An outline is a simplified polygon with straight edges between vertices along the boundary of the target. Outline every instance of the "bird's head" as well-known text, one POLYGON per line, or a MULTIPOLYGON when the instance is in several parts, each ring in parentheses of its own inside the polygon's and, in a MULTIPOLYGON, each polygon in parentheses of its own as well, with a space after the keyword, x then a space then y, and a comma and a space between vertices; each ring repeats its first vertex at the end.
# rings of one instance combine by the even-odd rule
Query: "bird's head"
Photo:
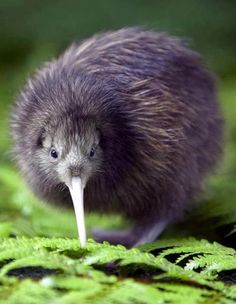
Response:
POLYGON ((50 174, 54 174, 56 179, 70 187, 73 177, 80 177, 83 185, 85 186, 90 177, 96 173, 100 168, 102 157, 102 150, 100 146, 100 132, 93 117, 84 117, 80 116, 75 113, 69 113, 71 114, 66 114, 51 120, 43 129, 38 139, 38 145, 39 147, 37 151, 39 157, 42 165, 45 165, 45 170, 49 170, 50 174))
MULTIPOLYGON (((52 117, 42 129, 37 140, 37 158, 44 172, 47 172, 49 181, 53 180, 57 183, 64 183, 69 189, 77 216, 79 216, 78 227, 84 227, 83 220, 83 191, 89 179, 101 170, 102 156, 103 152, 100 146, 100 132, 96 124, 94 117, 84 116, 84 117, 72 112, 54 118, 52 117)), ((85 233, 80 231, 79 233, 82 245, 85 241, 85 233)))

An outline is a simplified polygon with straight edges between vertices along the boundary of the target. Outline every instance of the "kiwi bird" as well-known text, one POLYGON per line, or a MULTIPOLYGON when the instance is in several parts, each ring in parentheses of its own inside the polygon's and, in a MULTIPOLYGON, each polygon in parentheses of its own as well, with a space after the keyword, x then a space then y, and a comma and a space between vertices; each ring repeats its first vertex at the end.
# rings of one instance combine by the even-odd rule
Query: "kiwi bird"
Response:
POLYGON ((13 152, 23 175, 35 194, 46 201, 71 206, 74 201, 79 227, 81 243, 85 244, 85 234, 83 209, 103 213, 121 213, 130 221, 130 228, 119 231, 94 230, 95 240, 121 244, 131 247, 155 240, 169 224, 178 220, 193 205, 206 177, 214 168, 221 153, 222 139, 222 118, 217 99, 214 77, 207 69, 198 53, 190 49, 179 39, 166 34, 139 28, 126 28, 117 31, 102 33, 80 43, 74 43, 60 56, 45 64, 30 77, 17 98, 12 110, 11 128, 13 139, 13 152))

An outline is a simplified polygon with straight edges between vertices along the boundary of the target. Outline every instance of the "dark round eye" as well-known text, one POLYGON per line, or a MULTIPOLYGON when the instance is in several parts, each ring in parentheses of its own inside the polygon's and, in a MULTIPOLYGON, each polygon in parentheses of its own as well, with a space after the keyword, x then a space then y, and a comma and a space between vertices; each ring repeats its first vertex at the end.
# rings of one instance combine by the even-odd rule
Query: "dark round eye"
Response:
POLYGON ((90 153, 90 157, 92 158, 93 157, 95 153, 95 149, 93 148, 91 148, 90 153))
POLYGON ((50 152, 51 157, 55 159, 58 158, 58 154, 56 150, 54 149, 56 148, 52 148, 50 152))

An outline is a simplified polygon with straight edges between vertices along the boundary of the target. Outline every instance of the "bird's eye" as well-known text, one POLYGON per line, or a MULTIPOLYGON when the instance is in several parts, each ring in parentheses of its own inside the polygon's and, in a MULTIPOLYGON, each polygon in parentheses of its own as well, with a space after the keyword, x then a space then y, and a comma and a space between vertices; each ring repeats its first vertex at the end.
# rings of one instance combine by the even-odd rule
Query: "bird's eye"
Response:
POLYGON ((93 157, 95 153, 95 149, 93 148, 91 148, 90 153, 90 157, 92 158, 93 157))
POLYGON ((50 152, 51 157, 55 159, 58 158, 58 154, 56 150, 54 149, 56 148, 52 148, 50 152))

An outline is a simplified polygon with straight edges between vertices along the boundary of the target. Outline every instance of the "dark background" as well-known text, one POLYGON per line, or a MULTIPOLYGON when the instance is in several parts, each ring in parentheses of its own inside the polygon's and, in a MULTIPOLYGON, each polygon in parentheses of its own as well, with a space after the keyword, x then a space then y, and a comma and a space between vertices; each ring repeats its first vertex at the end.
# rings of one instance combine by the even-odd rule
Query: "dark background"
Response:
POLYGON ((236 2, 232 0, 223 1, 215 0, 196 1, 190 0, 175 1, 139 0, 102 0, 98 1, 60 0, 43 0, 39 1, 31 0, 1 0, 0 7, 0 58, 1 70, 17 65, 22 65, 32 53, 42 50, 50 49, 54 55, 67 46, 71 41, 89 36, 99 31, 110 30, 132 25, 144 25, 151 28, 167 31, 175 35, 188 39, 191 46, 202 52, 211 68, 221 75, 225 77, 235 73, 236 63, 235 57, 236 53, 236 2))

